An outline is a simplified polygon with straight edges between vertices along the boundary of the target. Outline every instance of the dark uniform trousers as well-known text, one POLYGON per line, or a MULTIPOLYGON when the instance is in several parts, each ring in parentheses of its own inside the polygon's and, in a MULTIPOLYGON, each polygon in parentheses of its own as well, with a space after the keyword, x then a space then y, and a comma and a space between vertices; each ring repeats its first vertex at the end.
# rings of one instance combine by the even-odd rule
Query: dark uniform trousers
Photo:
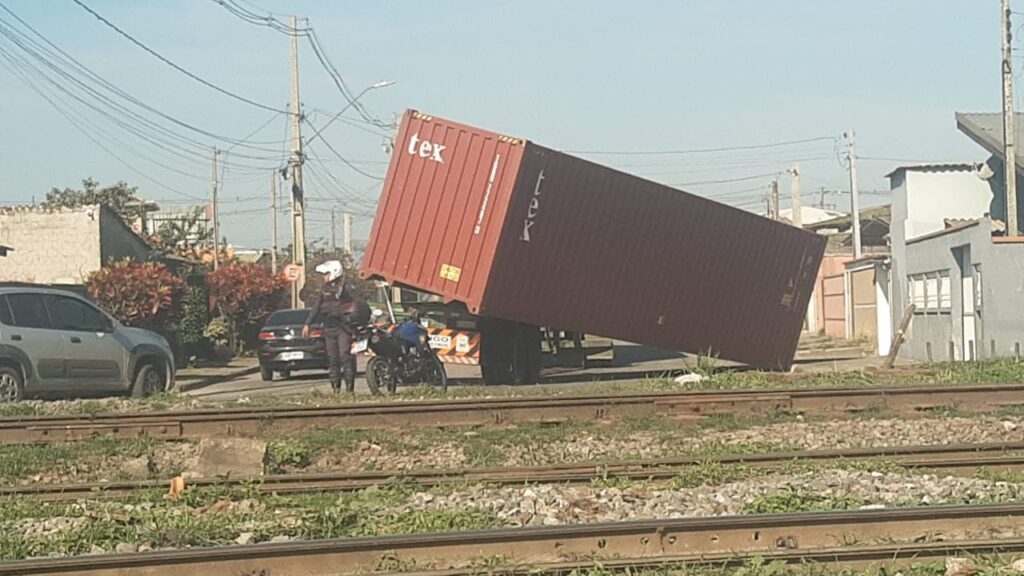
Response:
POLYGON ((329 327, 324 329, 324 336, 326 344, 326 351, 329 363, 329 377, 332 385, 335 389, 339 389, 343 377, 347 392, 354 392, 356 369, 356 359, 351 353, 352 336, 344 327, 329 327))

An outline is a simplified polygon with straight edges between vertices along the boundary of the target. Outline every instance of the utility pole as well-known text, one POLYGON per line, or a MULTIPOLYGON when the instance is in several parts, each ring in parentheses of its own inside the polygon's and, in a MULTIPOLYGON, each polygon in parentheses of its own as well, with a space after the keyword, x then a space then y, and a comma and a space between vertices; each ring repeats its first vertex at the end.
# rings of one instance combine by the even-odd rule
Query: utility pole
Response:
POLYGON ((217 161, 219 153, 218 149, 214 147, 212 162, 212 196, 213 212, 214 256, 213 260, 214 264, 214 270, 219 269, 220 251, 219 219, 218 198, 218 182, 217 178, 218 172, 217 161))
POLYGON ((278 239, 277 220, 277 170, 271 170, 271 205, 272 227, 272 245, 271 258, 272 272, 276 274, 278 269, 277 264, 278 239))
POLYGON ((825 209, 825 189, 822 185, 822 187, 820 187, 820 197, 819 208, 823 210, 825 209))
POLYGON ((345 212, 343 215, 343 246, 345 253, 351 256, 352 252, 352 217, 351 213, 345 212))
POLYGON ((306 248, 304 210, 303 165, 304 159, 302 147, 301 128, 302 113, 299 92, 297 30, 297 19, 293 15, 290 20, 291 32, 291 106, 292 120, 291 127, 292 155, 290 162, 292 185, 291 190, 293 237, 293 262, 299 265, 299 277, 293 285, 293 307, 301 307, 303 303, 300 295, 306 279, 306 248))
POLYGON ((802 228, 802 213, 801 200, 799 164, 794 163, 789 167, 789 172, 791 176, 791 188, 792 224, 798 228, 802 228))
POLYGON ((771 187, 771 218, 776 221, 780 221, 780 212, 779 199, 778 182, 777 178, 772 180, 771 187))
POLYGON ((1010 0, 1001 0, 1002 18, 1002 82, 1004 153, 1007 236, 1015 237, 1019 235, 1017 212, 1016 178, 1015 125, 1013 94, 1013 72, 1011 18, 1010 0))
POLYGON ((859 211, 859 195, 857 185, 855 143, 855 131, 851 129, 845 133, 848 144, 848 153, 847 157, 849 165, 849 171, 851 195, 851 210, 854 257, 859 258, 862 253, 859 211))
POLYGON ((337 253, 336 223, 336 212, 334 207, 332 205, 331 210, 331 242, 332 252, 337 253))

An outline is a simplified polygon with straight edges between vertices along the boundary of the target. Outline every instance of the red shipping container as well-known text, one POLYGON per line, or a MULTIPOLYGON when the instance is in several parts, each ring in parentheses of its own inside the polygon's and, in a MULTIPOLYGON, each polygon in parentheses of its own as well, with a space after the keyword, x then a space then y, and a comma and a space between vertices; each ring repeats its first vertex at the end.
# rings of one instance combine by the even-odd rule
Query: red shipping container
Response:
POLYGON ((529 142, 409 110, 404 114, 360 273, 434 294, 449 302, 463 302, 473 314, 609 337, 683 352, 704 353, 766 369, 786 369, 791 365, 826 241, 824 237, 529 142))

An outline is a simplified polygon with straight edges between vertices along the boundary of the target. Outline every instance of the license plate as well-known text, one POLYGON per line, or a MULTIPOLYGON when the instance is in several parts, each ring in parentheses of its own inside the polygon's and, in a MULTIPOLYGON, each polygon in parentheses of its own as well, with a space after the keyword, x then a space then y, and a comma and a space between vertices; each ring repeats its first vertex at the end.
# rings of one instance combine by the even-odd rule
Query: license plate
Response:
POLYGON ((284 361, 296 360, 300 360, 304 358, 304 353, 300 351, 298 352, 285 352, 281 354, 280 358, 284 361))
POLYGON ((368 344, 368 340, 359 340, 352 344, 351 353, 355 354, 367 351, 368 344))

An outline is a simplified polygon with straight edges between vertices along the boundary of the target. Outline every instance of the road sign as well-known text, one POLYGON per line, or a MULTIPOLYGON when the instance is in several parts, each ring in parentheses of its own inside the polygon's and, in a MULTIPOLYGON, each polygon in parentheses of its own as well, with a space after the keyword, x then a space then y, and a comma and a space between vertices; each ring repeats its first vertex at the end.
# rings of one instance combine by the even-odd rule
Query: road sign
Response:
POLYGON ((284 274, 290 281, 294 282, 298 280, 300 276, 301 272, 301 265, 296 263, 290 263, 284 267, 284 274))

